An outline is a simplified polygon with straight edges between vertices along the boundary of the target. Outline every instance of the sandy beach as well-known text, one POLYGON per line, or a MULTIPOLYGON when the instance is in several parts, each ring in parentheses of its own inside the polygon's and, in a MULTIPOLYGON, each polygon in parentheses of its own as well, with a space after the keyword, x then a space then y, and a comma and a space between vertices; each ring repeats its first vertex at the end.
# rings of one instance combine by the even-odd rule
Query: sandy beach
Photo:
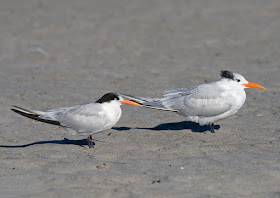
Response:
POLYGON ((1 161, 0 176, 0 197, 10 198, 19 197, 45 198, 64 197, 117 197, 146 198, 224 197, 228 198, 245 197, 274 198, 280 197, 280 59, 280 0, 274 0, 199 0, 191 1, 145 0, 141 1, 133 0, 80 0, 2 0, 0 4, 0 112, 0 157, 1 161), (183 117, 171 112, 167 112, 126 105, 122 106, 123 114, 117 125, 111 129, 94 135, 96 147, 89 150, 85 136, 73 136, 61 128, 31 120, 18 115, 10 110, 12 104, 29 109, 45 110, 76 105, 95 101, 107 92, 116 92, 148 97, 161 97, 164 90, 175 88, 185 88, 219 79, 220 71, 225 69, 242 74, 248 80, 264 86, 267 90, 247 89, 247 99, 242 109, 233 116, 215 123, 216 134, 209 133, 209 128, 187 121, 183 117))

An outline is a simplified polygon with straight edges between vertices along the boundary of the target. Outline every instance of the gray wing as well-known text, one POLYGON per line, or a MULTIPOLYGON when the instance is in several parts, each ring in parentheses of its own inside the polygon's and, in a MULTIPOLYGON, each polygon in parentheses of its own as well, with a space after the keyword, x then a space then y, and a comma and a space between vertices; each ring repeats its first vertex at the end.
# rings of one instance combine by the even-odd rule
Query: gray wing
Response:
POLYGON ((165 94, 178 93, 187 93, 194 89, 196 89, 196 87, 191 87, 193 88, 178 88, 169 90, 165 90, 164 92, 165 94))
POLYGON ((101 105, 97 103, 88 103, 90 104, 85 104, 73 107, 64 111, 59 112, 54 115, 53 115, 58 122, 63 126, 70 128, 78 132, 97 132, 102 130, 106 128, 108 121, 106 112, 102 109, 101 105))
POLYGON ((161 99, 161 103, 167 108, 173 109, 177 109, 179 114, 187 116, 204 116, 206 117, 219 115, 231 109, 231 105, 230 101, 224 98, 223 94, 223 90, 214 84, 210 83, 211 84, 203 84, 192 88, 186 89, 178 89, 170 90, 166 92, 167 94, 161 99))

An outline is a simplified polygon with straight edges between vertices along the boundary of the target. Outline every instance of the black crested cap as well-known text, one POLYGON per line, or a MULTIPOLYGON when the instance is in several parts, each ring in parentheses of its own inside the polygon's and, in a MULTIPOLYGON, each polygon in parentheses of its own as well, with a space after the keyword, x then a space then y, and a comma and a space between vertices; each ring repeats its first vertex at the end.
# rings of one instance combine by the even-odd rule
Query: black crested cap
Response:
POLYGON ((222 77, 234 80, 234 76, 232 72, 226 70, 222 70, 221 73, 221 77, 222 77))
POLYGON ((109 102, 116 99, 119 100, 119 98, 118 94, 114 93, 108 93, 104 95, 102 97, 96 101, 96 103, 100 103, 109 102))

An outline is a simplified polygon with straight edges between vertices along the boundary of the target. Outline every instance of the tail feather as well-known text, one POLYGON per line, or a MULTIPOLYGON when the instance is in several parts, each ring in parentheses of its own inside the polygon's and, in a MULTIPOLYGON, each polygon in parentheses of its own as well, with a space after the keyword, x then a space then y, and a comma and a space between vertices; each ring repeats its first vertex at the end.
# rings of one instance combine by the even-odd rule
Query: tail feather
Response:
POLYGON ((23 112, 31 114, 35 114, 33 111, 22 108, 14 105, 10 105, 13 107, 22 111, 23 112))
POLYGON ((122 94, 120 95, 127 99, 142 105, 143 104, 146 102, 148 101, 140 98, 142 97, 135 97, 130 95, 122 94))
POLYGON ((42 122, 55 125, 61 126, 61 124, 57 121, 53 120, 45 119, 38 117, 41 115, 35 112, 40 112, 38 111, 33 111, 22 108, 20 108, 22 107, 12 106, 18 109, 11 108, 13 109, 10 109, 16 113, 28 118, 42 122))
POLYGON ((161 98, 151 98, 137 97, 129 95, 123 94, 120 95, 127 99, 131 101, 135 102, 143 106, 143 107, 155 109, 167 111, 171 111, 176 112, 179 110, 174 109, 170 109, 165 107, 161 102, 161 98))
POLYGON ((47 113, 42 111, 32 110, 24 109, 24 108, 13 105, 10 106, 14 107, 19 110, 23 112, 36 115, 41 116, 43 116, 47 114, 47 113))

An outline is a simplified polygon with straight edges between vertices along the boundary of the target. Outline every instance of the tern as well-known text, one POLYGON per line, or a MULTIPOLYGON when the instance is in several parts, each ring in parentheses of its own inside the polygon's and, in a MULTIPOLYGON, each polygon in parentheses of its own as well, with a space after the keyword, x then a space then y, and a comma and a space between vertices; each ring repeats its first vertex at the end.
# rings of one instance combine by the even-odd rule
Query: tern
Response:
POLYGON ((100 132, 109 129, 115 125, 119 120, 121 116, 122 112, 121 107, 120 109, 121 104, 127 104, 131 105, 142 106, 141 105, 132 101, 127 100, 118 94, 114 93, 107 93, 98 100, 93 103, 82 104, 77 106, 71 107, 65 107, 46 111, 46 112, 34 110, 28 110, 17 106, 13 106, 11 110, 21 115, 32 119, 50 124, 57 125, 69 131, 73 135, 88 135, 87 139, 89 148, 93 148, 94 144, 92 141, 92 134, 100 132))
POLYGON ((175 112, 187 118, 187 120, 198 123, 202 126, 205 125, 209 125, 211 133, 215 133, 214 126, 214 122, 224 119, 236 113, 243 105, 246 99, 246 93, 244 89, 250 87, 262 89, 266 89, 264 87, 252 82, 248 82, 241 74, 235 73, 226 70, 222 70, 220 76, 220 80, 206 84, 202 84, 191 88, 181 88, 164 91, 163 98, 149 98, 130 96, 132 95, 121 94, 122 96, 143 106, 144 107, 175 112))

